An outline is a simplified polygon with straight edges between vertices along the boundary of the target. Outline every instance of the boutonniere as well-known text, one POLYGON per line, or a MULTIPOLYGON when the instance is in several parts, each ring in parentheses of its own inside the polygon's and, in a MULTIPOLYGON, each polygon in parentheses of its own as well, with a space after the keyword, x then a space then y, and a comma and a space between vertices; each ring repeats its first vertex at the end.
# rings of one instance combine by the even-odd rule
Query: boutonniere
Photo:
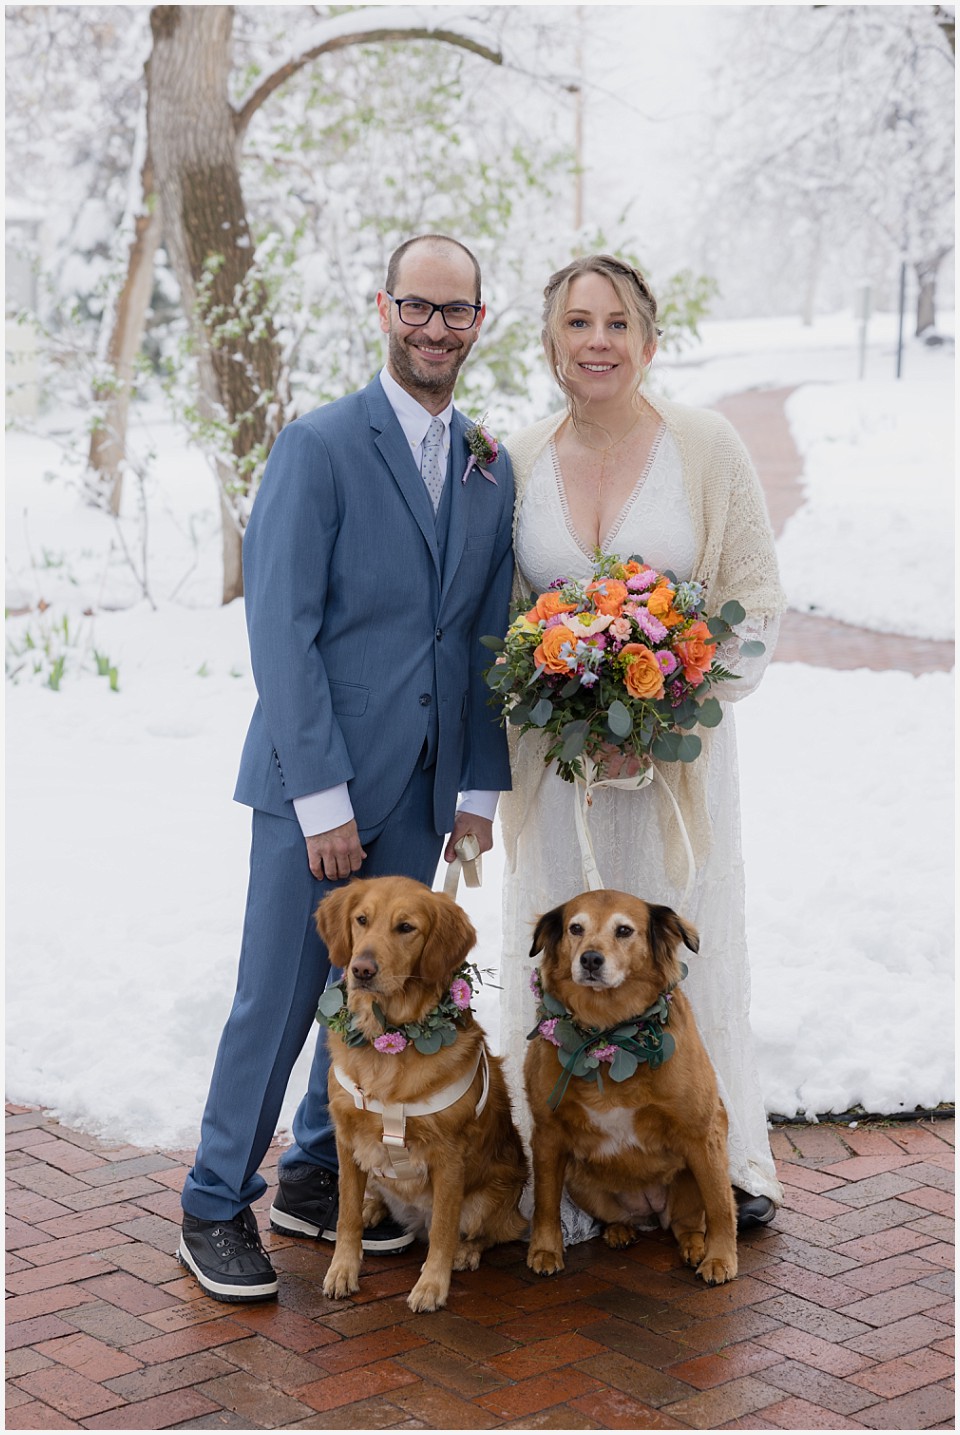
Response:
POLYGON ((460 482, 465 484, 472 469, 475 468, 488 480, 496 485, 497 481, 484 465, 489 465, 495 462, 499 453, 499 440, 484 427, 485 416, 471 426, 465 431, 465 438, 470 456, 460 482))

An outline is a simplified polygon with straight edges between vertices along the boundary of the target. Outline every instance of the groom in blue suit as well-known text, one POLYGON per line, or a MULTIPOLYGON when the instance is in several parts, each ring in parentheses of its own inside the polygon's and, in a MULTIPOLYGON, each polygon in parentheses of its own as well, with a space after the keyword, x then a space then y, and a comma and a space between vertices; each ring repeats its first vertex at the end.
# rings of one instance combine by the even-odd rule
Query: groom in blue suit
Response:
MULTIPOLYGON (((260 1241, 251 1205, 267 1188, 258 1170, 275 1130, 289 1075, 309 1033, 331 967, 314 925, 313 914, 324 893, 351 877, 403 873, 431 885, 441 851, 452 861, 454 844, 469 832, 489 851, 497 792, 510 786, 506 741, 487 701, 481 635, 506 631, 512 575, 513 480, 507 454, 468 472, 467 420, 452 405, 455 382, 484 321, 479 268, 473 254, 451 238, 432 235, 410 240, 394 253, 376 305, 389 348, 386 366, 367 388, 307 414, 282 430, 271 453, 244 538, 245 607, 258 701, 246 739, 235 797, 254 809, 250 875, 236 995, 218 1050, 195 1163, 184 1186, 180 1258, 210 1296, 231 1302, 274 1297, 278 1281, 260 1241)), ((295 1144, 283 1154, 271 1223, 286 1233, 334 1239, 337 1213, 337 1157, 327 1106, 327 1053, 321 1031, 305 1096, 293 1121, 295 1144)), ((366 1250, 398 1250, 413 1239, 389 1220, 364 1233, 366 1250)))

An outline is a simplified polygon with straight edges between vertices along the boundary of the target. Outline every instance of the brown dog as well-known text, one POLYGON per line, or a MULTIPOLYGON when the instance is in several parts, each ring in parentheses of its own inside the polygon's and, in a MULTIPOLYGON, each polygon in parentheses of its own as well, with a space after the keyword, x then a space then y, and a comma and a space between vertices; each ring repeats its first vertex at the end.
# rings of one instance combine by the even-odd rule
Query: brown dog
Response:
MULTIPOLYGON (((329 1098, 338 1147, 340 1201, 336 1249, 322 1289, 328 1297, 341 1298, 359 1289, 362 1228, 381 1220, 388 1210, 411 1230, 429 1225, 429 1253, 407 1303, 413 1311, 433 1311, 446 1304, 452 1270, 475 1269, 486 1247, 520 1238, 526 1228, 517 1206, 529 1171, 498 1059, 489 1054, 483 1032, 468 1009, 445 1021, 442 1046, 437 1034, 420 1038, 421 1045, 440 1047, 431 1053, 418 1050, 410 1026, 426 1032, 441 1001, 449 1018, 451 982, 477 940, 472 924, 454 900, 406 877, 357 880, 328 894, 317 908, 316 923, 334 964, 345 968, 346 1007, 339 1015, 348 1025, 330 1032, 329 1098)), ((453 982, 461 1002, 470 995, 465 983, 453 982)))
POLYGON ((651 905, 619 891, 587 891, 539 918, 530 956, 542 951, 541 979, 548 1023, 562 1006, 573 1020, 559 1014, 557 1025, 532 1038, 525 1062, 525 1085, 534 1123, 533 1146, 535 1207, 527 1260, 532 1270, 548 1276, 564 1268, 559 1204, 565 1180, 571 1199, 605 1225, 604 1240, 614 1249, 638 1238, 637 1220, 662 1209, 685 1259, 709 1285, 732 1280, 737 1272, 735 1207, 727 1167, 727 1121, 712 1068, 686 998, 676 985, 683 975, 676 954, 680 943, 697 952, 698 934, 669 908, 651 905), (557 1053, 570 1057, 585 1042, 578 1065, 585 1074, 566 1076, 557 1053), (667 1022, 633 1023, 670 992, 659 1008, 667 1022), (630 1054, 631 1027, 642 1057, 629 1076, 637 1051, 630 1054), (589 1060, 590 1047, 606 1048, 606 1058, 589 1060), (642 1060, 644 1034, 651 1060, 642 1060), (553 1043, 564 1039, 567 1053, 553 1043))

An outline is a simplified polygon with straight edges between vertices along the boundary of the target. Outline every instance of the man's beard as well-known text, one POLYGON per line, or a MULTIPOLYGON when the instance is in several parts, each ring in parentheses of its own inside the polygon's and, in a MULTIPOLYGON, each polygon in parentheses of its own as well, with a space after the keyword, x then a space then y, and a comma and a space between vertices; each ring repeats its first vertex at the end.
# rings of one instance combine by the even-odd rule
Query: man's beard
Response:
POLYGON ((468 356, 472 343, 461 342, 459 352, 451 350, 454 356, 454 368, 436 371, 428 367, 422 369, 416 366, 412 351, 396 332, 391 331, 389 337, 389 353, 393 372, 402 385, 412 391, 419 390, 425 393, 452 395, 460 369, 468 356))

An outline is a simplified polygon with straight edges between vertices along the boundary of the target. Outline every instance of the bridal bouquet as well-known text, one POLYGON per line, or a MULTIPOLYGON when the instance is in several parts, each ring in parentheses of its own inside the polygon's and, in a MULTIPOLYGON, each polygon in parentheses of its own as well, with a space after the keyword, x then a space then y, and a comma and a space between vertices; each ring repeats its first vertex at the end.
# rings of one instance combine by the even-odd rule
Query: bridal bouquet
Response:
MULTIPOLYGON (((678 581, 669 571, 660 573, 640 560, 596 553, 592 578, 584 582, 558 578, 512 621, 505 638, 485 637, 480 641, 498 654, 484 678, 503 707, 503 719, 525 731, 537 728, 553 737, 545 761, 555 761, 565 780, 591 780, 585 764, 607 769, 617 749, 643 771, 652 760, 692 762, 703 747, 693 727, 715 727, 722 719, 722 705, 708 693, 712 683, 737 676, 716 661, 716 648, 747 615, 740 602, 726 602, 717 616, 706 616, 704 584, 678 581)), ((740 653, 751 655, 763 652, 762 642, 741 643, 740 653)))

